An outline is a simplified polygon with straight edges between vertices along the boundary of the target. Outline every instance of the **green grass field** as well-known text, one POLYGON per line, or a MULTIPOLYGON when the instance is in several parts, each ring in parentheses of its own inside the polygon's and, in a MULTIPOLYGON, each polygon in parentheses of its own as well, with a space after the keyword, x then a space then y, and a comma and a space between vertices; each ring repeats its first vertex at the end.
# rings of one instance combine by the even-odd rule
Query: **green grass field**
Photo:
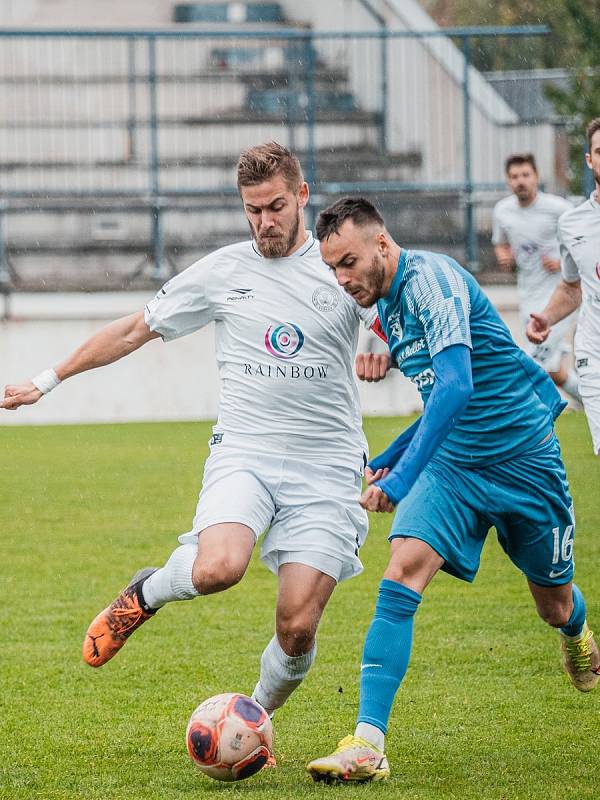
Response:
MULTIPOLYGON (((337 588, 320 628, 318 658, 307 680, 275 718, 277 767, 240 784, 219 784, 200 775, 189 761, 183 741, 188 715, 202 699, 222 691, 252 692, 261 650, 272 635, 276 579, 256 560, 241 584, 224 594, 168 606, 135 636, 116 659, 95 672, 80 661, 81 640, 90 620, 122 587, 139 566, 163 563, 191 521, 207 448, 207 423, 97 426, 0 428, 0 677, 0 798, 85 798, 89 800, 178 800, 184 798, 320 798, 351 794, 366 798, 593 798, 600 786, 600 692, 585 696, 573 690, 560 668, 557 636, 536 617, 525 583, 490 535, 479 576, 472 587, 441 574, 432 584, 418 613, 412 662, 394 708, 388 746, 393 778, 385 784, 332 787, 313 784, 303 770, 306 760, 330 751, 341 736, 353 730, 358 691, 357 679, 362 640, 372 614, 377 585, 387 559, 389 517, 375 516, 364 552, 365 574, 337 588)), ((591 623, 600 627, 599 565, 600 561, 600 467, 593 455, 583 414, 570 414, 560 421, 559 430, 578 515, 576 544, 577 580, 587 595, 591 623)), ((373 453, 406 425, 407 420, 370 419, 365 422, 373 453)))

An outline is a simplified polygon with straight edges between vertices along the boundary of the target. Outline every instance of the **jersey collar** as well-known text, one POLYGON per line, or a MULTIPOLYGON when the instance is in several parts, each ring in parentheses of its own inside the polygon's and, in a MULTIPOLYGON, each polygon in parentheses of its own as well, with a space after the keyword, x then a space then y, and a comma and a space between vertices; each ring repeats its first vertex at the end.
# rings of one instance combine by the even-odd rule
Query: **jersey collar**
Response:
MULTIPOLYGON (((305 255, 315 244, 315 240, 311 231, 304 231, 307 237, 297 250, 283 258, 287 258, 296 257, 305 255)), ((254 251, 259 257, 264 258, 256 246, 255 240, 252 238, 252 247, 254 251)))

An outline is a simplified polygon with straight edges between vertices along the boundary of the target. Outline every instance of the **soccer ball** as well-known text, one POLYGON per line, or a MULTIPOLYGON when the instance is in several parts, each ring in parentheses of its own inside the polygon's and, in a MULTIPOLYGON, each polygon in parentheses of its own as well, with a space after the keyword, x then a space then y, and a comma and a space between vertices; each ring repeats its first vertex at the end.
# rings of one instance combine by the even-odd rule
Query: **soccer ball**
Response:
POLYGON ((186 742, 189 755, 197 767, 205 774, 218 780, 233 781, 245 779, 258 772, 265 764, 271 753, 272 745, 272 726, 270 718, 262 706, 247 696, 237 693, 224 693, 210 698, 201 703, 192 714, 187 727, 186 742))

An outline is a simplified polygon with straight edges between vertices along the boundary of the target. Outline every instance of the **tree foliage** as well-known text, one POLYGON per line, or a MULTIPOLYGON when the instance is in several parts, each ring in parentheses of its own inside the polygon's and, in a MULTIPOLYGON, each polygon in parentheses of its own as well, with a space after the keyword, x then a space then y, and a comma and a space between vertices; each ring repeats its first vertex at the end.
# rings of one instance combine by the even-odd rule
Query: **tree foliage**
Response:
POLYGON ((473 64, 481 71, 547 68, 561 68, 569 70, 571 75, 567 90, 552 85, 546 88, 547 95, 553 102, 558 114, 567 121, 570 138, 573 190, 580 193, 583 189, 583 165, 582 152, 584 144, 583 131, 589 119, 600 116, 600 0, 422 0, 423 5, 441 26, 545 24, 551 26, 551 35, 541 37, 481 39, 473 43, 473 64))
POLYGON ((539 24, 549 25, 553 33, 548 36, 525 38, 500 37, 493 39, 480 39, 474 50, 474 65, 482 71, 561 67, 566 68, 577 66, 581 54, 578 43, 578 20, 580 15, 573 7, 587 8, 589 17, 600 15, 600 0, 515 0, 422 0, 422 4, 441 26, 469 26, 488 25, 507 26, 539 24))

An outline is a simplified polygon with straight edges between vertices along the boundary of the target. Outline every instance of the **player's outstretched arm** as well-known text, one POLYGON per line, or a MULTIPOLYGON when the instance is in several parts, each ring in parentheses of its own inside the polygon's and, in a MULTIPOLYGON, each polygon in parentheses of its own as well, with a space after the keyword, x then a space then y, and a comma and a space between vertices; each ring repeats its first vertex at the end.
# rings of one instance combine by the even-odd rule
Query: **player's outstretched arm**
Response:
POLYGON ((398 462, 410 444, 420 424, 422 417, 420 417, 401 433, 382 453, 370 460, 365 471, 365 475, 368 485, 385 477, 388 473, 398 462))
POLYGON ((444 349, 432 358, 435 377, 434 385, 422 416, 409 444, 401 458, 388 475, 370 486, 361 498, 361 505, 371 511, 390 511, 409 492, 420 473, 426 465, 435 451, 444 440, 467 404, 473 392, 470 350, 467 345, 457 344, 444 349))
POLYGON ((540 344, 546 340, 553 325, 567 316, 579 307, 582 298, 580 281, 568 282, 563 279, 555 289, 544 311, 531 313, 526 330, 527 339, 536 344, 540 344))
POLYGON ((0 402, 0 408, 15 410, 21 406, 33 404, 62 381, 79 373, 112 363, 137 349, 150 340, 159 336, 147 326, 142 311, 117 320, 104 327, 84 343, 54 369, 46 370, 35 378, 21 384, 5 386, 4 399, 0 402))

